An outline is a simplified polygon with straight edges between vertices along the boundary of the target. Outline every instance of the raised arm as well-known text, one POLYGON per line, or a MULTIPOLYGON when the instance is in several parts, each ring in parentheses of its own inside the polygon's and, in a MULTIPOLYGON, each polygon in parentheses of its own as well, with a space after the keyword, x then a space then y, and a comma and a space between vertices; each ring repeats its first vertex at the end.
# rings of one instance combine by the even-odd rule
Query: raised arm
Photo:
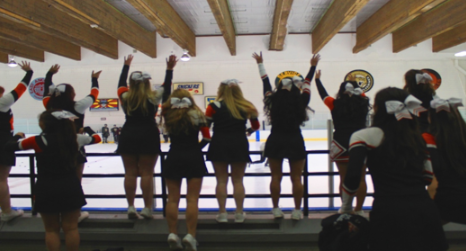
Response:
POLYGON ((29 84, 31 80, 33 73, 32 68, 31 70, 29 62, 23 61, 20 65, 23 70, 27 72, 21 81, 11 92, 4 95, 0 96, 0 111, 5 112, 7 112, 10 108, 23 94, 26 91, 29 84))
POLYGON ((133 57, 131 54, 124 58, 124 65, 122 71, 120 75, 118 86, 118 92, 117 90, 118 96, 122 101, 122 95, 128 91, 127 82, 128 74, 129 70, 133 57))
POLYGON ((101 71, 96 72, 92 71, 91 78, 92 85, 90 94, 88 95, 84 98, 80 100, 75 103, 75 110, 80 113, 83 114, 95 101, 98 97, 99 93, 99 88, 98 79, 100 75, 101 71))
POLYGON ((88 134, 90 136, 79 134, 77 135, 77 139, 79 147, 86 145, 96 144, 101 142, 101 137, 94 131, 89 127, 84 127, 84 132, 88 134))
POLYGON ((270 81, 264 67, 263 62, 262 52, 260 52, 260 55, 256 53, 253 53, 252 57, 255 59, 258 65, 259 71, 263 84, 263 91, 264 97, 268 96, 272 94, 272 88, 270 82, 270 81))
POLYGON ((321 73, 320 69, 319 71, 317 71, 315 82, 316 82, 316 86, 318 90, 319 94, 321 98, 324 102, 327 107, 329 107, 330 110, 333 110, 334 106, 333 104, 334 100, 334 98, 329 96, 320 79, 321 73))
POLYGON ((48 100, 49 102, 51 94, 50 91, 50 87, 52 84, 52 79, 53 75, 57 73, 59 71, 60 67, 60 65, 56 64, 54 65, 52 65, 52 66, 47 73, 45 79, 44 84, 43 99, 42 99, 44 107, 47 108, 48 100))
POLYGON ((311 98, 310 85, 316 69, 316 67, 320 59, 320 55, 319 54, 315 54, 311 59, 310 64, 311 62, 311 67, 307 75, 306 76, 303 86, 303 91, 301 95, 302 103, 303 104, 307 107, 309 103, 311 98))
POLYGON ((166 72, 163 87, 162 103, 163 103, 167 100, 171 93, 171 88, 173 76, 173 71, 175 66, 178 61, 175 55, 170 55, 170 57, 166 60, 167 64, 166 72))

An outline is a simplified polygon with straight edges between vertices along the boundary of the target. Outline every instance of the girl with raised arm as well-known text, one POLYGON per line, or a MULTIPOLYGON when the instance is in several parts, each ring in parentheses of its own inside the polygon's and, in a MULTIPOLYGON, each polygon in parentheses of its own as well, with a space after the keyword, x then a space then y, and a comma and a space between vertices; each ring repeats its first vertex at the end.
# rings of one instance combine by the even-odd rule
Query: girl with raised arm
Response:
POLYGON ((359 187, 363 171, 368 167, 374 184, 374 199, 370 216, 370 250, 384 251, 399 250, 440 251, 448 249, 438 210, 426 191, 426 186, 432 181, 432 165, 429 157, 426 153, 427 149, 416 120, 412 117, 425 109, 421 107, 422 102, 405 91, 397 88, 387 88, 378 92, 375 96, 373 126, 356 132, 350 138, 350 158, 347 173, 342 188, 342 213, 353 213, 352 200, 359 187))
POLYGON ((301 206, 303 193, 303 187, 301 178, 307 157, 303 138, 300 127, 303 123, 309 119, 307 114, 308 106, 310 99, 310 83, 313 77, 317 63, 320 59, 320 55, 314 55, 310 61, 311 67, 304 82, 299 78, 284 78, 276 85, 276 89, 273 90, 263 64, 262 54, 253 53, 253 55, 259 67, 259 72, 263 82, 264 104, 264 108, 269 121, 272 125, 271 132, 267 140, 265 150, 265 157, 269 158, 269 163, 271 171, 271 178, 270 189, 272 198, 273 206, 272 212, 275 218, 283 218, 284 214, 279 207, 280 192, 281 192, 282 167, 283 159, 288 158, 290 165, 290 175, 295 208, 292 212, 291 218, 294 220, 300 220, 302 216, 301 206))
POLYGON ((1 85, 0 88, 0 199, 1 217, 1 221, 9 221, 24 214, 22 210, 12 210, 11 207, 10 196, 8 182, 8 177, 12 166, 14 166, 16 158, 14 152, 4 150, 3 147, 9 140, 13 138, 14 127, 13 126, 13 115, 11 107, 23 94, 27 89, 29 83, 30 83, 33 73, 29 62, 25 61, 19 64, 22 70, 26 71, 26 74, 19 84, 11 92, 4 94, 5 90, 1 85))
POLYGON ((168 242, 172 250, 177 250, 182 249, 181 241, 177 234, 178 208, 179 204, 182 179, 186 177, 187 183, 187 193, 186 197, 187 205, 186 211, 187 235, 183 238, 183 242, 186 246, 186 250, 197 250, 196 231, 198 216, 198 201, 202 183, 203 177, 207 172, 203 155, 202 149, 210 140, 210 134, 204 114, 195 103, 189 92, 183 89, 179 89, 174 91, 168 100, 162 105, 162 113, 165 123, 165 127, 171 139, 170 149, 168 153, 162 173, 167 185, 168 193, 168 201, 166 209, 166 217, 168 224, 170 233, 168 238, 168 242), (199 144, 198 136, 200 131, 203 136, 203 140, 199 144))
POLYGON ((85 145, 99 143, 102 139, 88 127, 83 130, 91 136, 77 135, 73 120, 79 119, 72 112, 57 110, 50 110, 42 113, 39 118, 39 122, 42 132, 39 136, 35 136, 24 139, 24 133, 17 133, 4 148, 14 151, 33 149, 36 156, 38 176, 35 186, 35 209, 40 213, 45 229, 45 240, 48 251, 60 251, 60 228, 65 232, 66 251, 78 251, 80 239, 78 228, 78 220, 81 208, 86 204, 81 184, 76 171, 76 162, 80 147, 85 145))
MULTIPOLYGON (((315 82, 320 96, 331 112, 335 130, 333 136, 333 140, 330 149, 330 159, 335 162, 338 168, 340 176, 340 191, 341 185, 345 177, 347 169, 347 165, 349 158, 348 149, 350 137, 354 132, 366 127, 367 114, 370 109, 369 100, 365 95, 363 91, 354 80, 346 81, 341 84, 336 98, 329 96, 320 79, 321 75, 321 70, 317 71, 315 82)), ((356 214, 364 215, 362 208, 367 192, 367 188, 365 180, 365 172, 363 172, 359 189, 357 193, 357 202, 354 210, 356 214)))
POLYGON ((251 161, 249 155, 249 143, 246 134, 250 134, 259 129, 260 125, 258 121, 258 111, 251 102, 245 99, 236 79, 229 79, 221 82, 218 91, 216 101, 210 104, 206 110, 206 116, 210 126, 213 122, 213 137, 207 155, 207 160, 212 161, 215 171, 217 181, 216 194, 219 206, 219 213, 216 218, 217 222, 224 223, 228 221, 226 209, 227 187, 229 174, 228 167, 231 166, 231 178, 234 190, 233 195, 236 205, 235 222, 240 223, 244 222, 246 215, 243 211, 243 206, 245 195, 243 180, 247 163, 251 161), (252 127, 246 130, 246 123, 249 118, 252 127))
POLYGON ((164 84, 161 88, 155 91, 152 90, 150 81, 151 77, 148 73, 139 71, 132 72, 129 77, 129 89, 127 83, 129 68, 134 57, 130 54, 125 60, 118 86, 118 95, 121 101, 126 120, 123 126, 119 140, 117 151, 121 156, 124 165, 125 171, 124 187, 128 204, 128 218, 133 219, 138 218, 134 203, 136 194, 137 182, 137 176, 141 177, 140 183, 145 207, 140 214, 147 219, 152 219, 154 184, 153 175, 155 165, 160 151, 160 141, 158 128, 155 118, 159 103, 167 100, 170 95, 172 82, 173 70, 177 62, 176 56, 172 55, 167 61, 167 65, 164 84))

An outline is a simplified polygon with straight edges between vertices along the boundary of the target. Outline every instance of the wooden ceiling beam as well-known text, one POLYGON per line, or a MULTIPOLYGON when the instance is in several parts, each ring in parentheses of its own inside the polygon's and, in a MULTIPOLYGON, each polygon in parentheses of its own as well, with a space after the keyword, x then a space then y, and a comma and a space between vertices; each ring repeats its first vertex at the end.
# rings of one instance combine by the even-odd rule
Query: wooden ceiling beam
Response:
POLYGON ((282 51, 284 48, 284 43, 287 33, 287 27, 286 29, 287 22, 291 9, 294 0, 277 0, 275 8, 272 32, 270 38, 269 50, 273 50, 282 51))
POLYGON ((357 53, 365 49, 378 40, 402 26, 441 3, 445 2, 447 0, 412 0, 408 1, 404 0, 391 0, 383 6, 357 28, 356 37, 357 39, 355 47, 353 49, 353 53, 357 53))
POLYGON ((68 58, 75 60, 81 60, 81 48, 76 45, 59 38, 46 34, 22 24, 0 16, 0 23, 2 24, 0 27, 0 37, 31 47, 49 52, 55 54, 68 58))
POLYGON ((230 12, 229 6, 227 0, 207 0, 221 32, 229 49, 231 55, 234 56, 236 55, 236 36, 234 24, 230 12))
POLYGON ((33 60, 35 61, 44 62, 44 51, 20 44, 11 41, 6 39, 0 38, 0 52, 15 56, 17 56, 33 60))
POLYGON ((315 28, 312 32, 312 49, 314 54, 318 53, 331 39, 336 34, 352 19, 356 16, 359 11, 370 1, 368 0, 334 0, 329 8, 315 28))
POLYGON ((119 40, 127 44, 137 50, 153 58, 156 58, 156 36, 155 32, 148 31, 104 1, 88 0, 42 0, 82 21, 83 22, 89 25, 94 24, 98 25, 98 29, 119 40))
POLYGON ((196 39, 194 33, 170 4, 169 4, 167 0, 125 0, 139 11, 154 24, 158 33, 162 36, 164 34, 168 36, 177 44, 182 48, 188 50, 191 56, 196 56, 196 39))
POLYGON ((438 52, 466 42, 466 23, 464 23, 446 32, 436 36, 432 38, 433 44, 433 52, 438 52))
POLYGON ((99 30, 95 29, 73 17, 40 0, 16 1, 18 0, 2 0, 0 3, 0 8, 26 19, 40 24, 40 27, 38 27, 15 17, 2 12, 0 13, 15 21, 28 25, 32 28, 37 29, 48 34, 65 40, 93 51, 100 54, 114 59, 118 59, 118 40, 99 30))
POLYGON ((6 53, 0 52, 0 63, 8 63, 9 61, 8 54, 6 53))
POLYGON ((449 0, 428 12, 421 15, 416 19, 404 26, 394 32, 393 33, 393 52, 396 53, 415 45, 428 39, 454 28, 466 22, 465 14, 466 12, 466 1, 462 0, 449 0))

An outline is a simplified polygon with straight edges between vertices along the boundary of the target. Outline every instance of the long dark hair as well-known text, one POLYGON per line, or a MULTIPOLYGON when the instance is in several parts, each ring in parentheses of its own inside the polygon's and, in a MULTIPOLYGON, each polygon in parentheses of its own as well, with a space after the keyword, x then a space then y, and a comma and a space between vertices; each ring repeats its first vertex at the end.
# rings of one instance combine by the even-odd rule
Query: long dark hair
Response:
POLYGON ((431 83, 424 83, 418 84, 416 80, 416 75, 419 74, 423 74, 424 72, 420 70, 411 69, 405 73, 405 85, 403 89, 404 90, 418 99, 422 101, 422 106, 429 110, 430 106, 430 101, 434 98, 432 97, 436 94, 431 83))
POLYGON ((423 139, 416 119, 401 119, 399 122, 393 114, 388 114, 387 111, 385 102, 391 100, 395 100, 403 102, 409 94, 405 91, 398 88, 389 87, 381 90, 376 94, 374 108, 375 108, 375 112, 373 120, 373 126, 381 128, 384 133, 384 138, 380 148, 386 155, 386 159, 398 166, 402 166, 422 170, 424 162, 427 158, 426 153, 426 144, 423 139))
POLYGON ((466 123, 456 108, 450 106, 450 112, 445 111, 443 110, 438 112, 434 109, 430 109, 429 112, 431 123, 430 131, 435 138, 438 148, 439 153, 442 155, 446 165, 441 165, 445 170, 452 169, 462 176, 466 176, 466 123))
POLYGON ((57 144, 57 148, 59 152, 59 156, 65 161, 64 166, 74 168, 76 165, 76 160, 78 152, 78 148, 77 137, 76 131, 74 123, 70 120, 66 119, 58 119, 53 116, 52 112, 60 110, 53 109, 48 111, 44 111, 39 117, 39 121, 42 125, 43 132, 47 135, 57 135, 53 138, 57 144))
POLYGON ((364 96, 358 95, 351 95, 345 93, 347 83, 352 84, 355 89, 359 87, 355 81, 346 81, 341 84, 335 100, 334 102, 335 106, 342 107, 339 109, 334 111, 337 113, 335 115, 339 117, 345 117, 352 118, 359 121, 360 120, 365 121, 368 113, 371 108, 369 102, 369 98, 364 96))
POLYGON ((302 102, 300 90, 293 83, 290 91, 281 88, 283 84, 280 82, 275 91, 264 99, 264 110, 269 122, 279 126, 302 125, 306 121, 310 119, 307 113, 308 110, 312 111, 307 105, 302 102))
POLYGON ((57 94, 56 92, 51 93, 50 99, 47 104, 47 110, 54 109, 59 109, 68 110, 74 107, 75 102, 74 101, 74 94, 75 96, 74 88, 69 84, 59 84, 61 85, 65 85, 65 91, 66 92, 57 94))

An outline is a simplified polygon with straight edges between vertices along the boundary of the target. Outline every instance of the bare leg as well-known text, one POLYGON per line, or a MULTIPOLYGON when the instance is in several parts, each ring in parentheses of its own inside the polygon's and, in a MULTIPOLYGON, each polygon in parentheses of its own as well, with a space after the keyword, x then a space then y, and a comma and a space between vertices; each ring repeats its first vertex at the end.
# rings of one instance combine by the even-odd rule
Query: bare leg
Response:
MULTIPOLYGON (((360 185, 356 193, 356 197, 357 203, 356 201, 356 206, 353 211, 361 211, 362 209, 367 192, 367 187, 365 179, 366 172, 366 168, 364 168, 361 178, 360 185)), ((342 189, 342 185, 346 176, 348 163, 346 162, 335 162, 339 171, 340 177, 340 183, 339 187, 340 193, 341 195, 342 189)))
POLYGON ((290 165, 290 177, 292 184, 292 192, 296 209, 300 210, 301 208, 301 204, 303 196, 302 171, 303 172, 304 167, 305 163, 305 159, 301 160, 293 161, 289 161, 290 165))
POLYGON ((283 159, 277 159, 269 158, 269 162, 271 171, 271 177, 270 190, 274 209, 279 207, 279 202, 281 190, 281 182, 283 174, 282 171, 282 165, 283 159))
POLYGON ((225 213, 226 211, 227 188, 228 180, 228 163, 224 162, 212 162, 214 168, 217 181, 216 192, 216 196, 218 201, 219 207, 219 212, 221 213, 225 213))
POLYGON ((40 213, 41 215, 42 220, 44 224, 45 232, 45 241, 48 251, 60 251, 60 235, 59 237, 60 229, 60 217, 59 213, 53 213, 49 214, 45 213, 40 213))
POLYGON ((179 180, 165 179, 167 188, 168 190, 168 199, 166 207, 166 217, 169 230, 170 233, 178 234, 177 229, 178 214, 180 197, 180 189, 182 180, 181 179, 179 180))
POLYGON ((125 192, 128 204, 128 206, 134 206, 134 202, 136 194, 137 183, 138 169, 138 161, 139 159, 137 155, 131 154, 122 154, 121 156, 122 158, 125 170, 125 175, 124 184, 125 192))
POLYGON ((146 208, 150 208, 152 210, 153 205, 154 183, 154 179, 153 175, 155 166, 158 156, 157 154, 153 155, 139 155, 138 171, 141 176, 141 184, 140 184, 142 192, 144 203, 146 208))
POLYGON ((186 199, 187 201, 186 218, 187 228, 188 234, 191 234, 195 239, 196 235, 196 231, 198 219, 198 202, 201 189, 202 185, 202 178, 192 178, 187 181, 187 195, 186 199))
POLYGON ((238 213, 242 213, 243 211, 243 207, 245 196, 245 190, 243 182, 243 178, 245 174, 245 171, 247 163, 245 162, 234 162, 236 163, 231 163, 231 177, 234 189, 233 197, 234 197, 236 205, 236 212, 238 213))
POLYGON ((436 192, 438 185, 438 181, 435 176, 434 176, 431 183, 428 187, 427 190, 429 194, 429 195, 433 200, 435 197, 436 192))
POLYGON ((11 166, 0 165, 0 209, 1 207, 3 213, 7 214, 11 213, 11 208, 10 195, 8 183, 8 177, 11 170, 11 166))
POLYGON ((62 213, 61 221, 62 225, 62 228, 65 234, 65 238, 66 250, 69 251, 79 251, 80 237, 78 229, 78 219, 80 215, 80 210, 76 210, 74 211, 62 213))

